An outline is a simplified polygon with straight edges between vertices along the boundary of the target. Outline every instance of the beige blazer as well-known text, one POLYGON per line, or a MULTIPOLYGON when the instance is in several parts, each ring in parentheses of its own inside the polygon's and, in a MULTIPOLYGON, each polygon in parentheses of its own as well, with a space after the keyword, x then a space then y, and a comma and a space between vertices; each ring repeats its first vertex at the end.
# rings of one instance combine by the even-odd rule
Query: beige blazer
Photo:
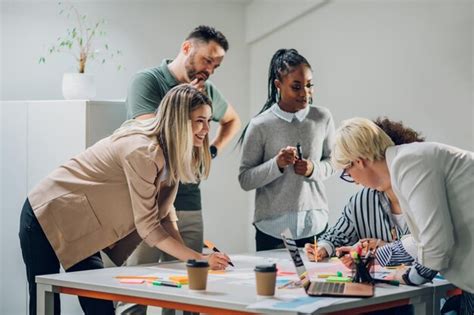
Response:
POLYGON ((151 246, 170 236, 161 224, 165 221, 177 221, 173 205, 178 185, 168 185, 163 181, 167 178, 164 155, 155 138, 142 135, 130 135, 114 141, 109 137, 105 138, 59 167, 43 180, 29 193, 28 197, 34 212, 47 238, 51 244, 62 266, 67 269, 84 259, 103 249, 116 249, 115 253, 108 251, 112 256, 112 260, 118 264, 129 255, 141 239, 151 246), (126 246, 120 243, 121 239, 126 246))

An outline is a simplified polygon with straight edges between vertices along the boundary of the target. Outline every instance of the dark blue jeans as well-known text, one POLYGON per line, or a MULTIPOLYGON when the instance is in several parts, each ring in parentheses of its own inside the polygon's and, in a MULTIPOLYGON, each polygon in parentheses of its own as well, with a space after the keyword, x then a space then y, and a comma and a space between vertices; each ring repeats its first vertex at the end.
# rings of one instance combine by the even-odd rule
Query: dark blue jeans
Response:
MULTIPOLYGON (((40 275, 60 273, 60 263, 54 251, 46 237, 32 209, 28 199, 27 199, 24 204, 21 214, 19 235, 23 259, 26 266, 26 270, 29 287, 29 315, 36 315, 36 289, 35 276, 40 275)), ((79 297, 79 301, 82 309, 86 315, 101 314, 109 315, 114 315, 114 309, 112 301, 108 301, 89 298, 79 297)), ((66 272, 96 269, 104 268, 99 252, 71 267, 66 272)), ((54 294, 54 314, 60 314, 60 305, 59 294, 54 294)))

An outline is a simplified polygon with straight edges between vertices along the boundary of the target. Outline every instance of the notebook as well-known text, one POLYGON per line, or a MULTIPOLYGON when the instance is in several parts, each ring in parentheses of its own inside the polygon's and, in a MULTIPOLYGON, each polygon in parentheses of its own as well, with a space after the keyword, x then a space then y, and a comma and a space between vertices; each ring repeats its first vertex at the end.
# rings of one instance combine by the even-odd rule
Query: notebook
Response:
POLYGON ((305 291, 310 296, 330 296, 353 297, 370 297, 374 295, 374 285, 370 283, 338 283, 328 282, 310 281, 306 271, 306 268, 301 257, 298 248, 288 228, 281 235, 285 246, 288 251, 295 266, 298 275, 303 281, 305 291))

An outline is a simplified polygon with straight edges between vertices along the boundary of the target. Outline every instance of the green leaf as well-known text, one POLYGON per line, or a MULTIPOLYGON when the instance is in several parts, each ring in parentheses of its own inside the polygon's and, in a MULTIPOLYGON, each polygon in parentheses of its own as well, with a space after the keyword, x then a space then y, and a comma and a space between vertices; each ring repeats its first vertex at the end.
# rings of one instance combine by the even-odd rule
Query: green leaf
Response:
POLYGON ((40 57, 38 61, 39 64, 44 63, 45 63, 45 57, 40 57))
POLYGON ((108 44, 105 44, 105 45, 106 50, 110 49, 109 48, 108 44))
POLYGON ((103 64, 107 61, 105 59, 102 59, 102 64, 103 64))

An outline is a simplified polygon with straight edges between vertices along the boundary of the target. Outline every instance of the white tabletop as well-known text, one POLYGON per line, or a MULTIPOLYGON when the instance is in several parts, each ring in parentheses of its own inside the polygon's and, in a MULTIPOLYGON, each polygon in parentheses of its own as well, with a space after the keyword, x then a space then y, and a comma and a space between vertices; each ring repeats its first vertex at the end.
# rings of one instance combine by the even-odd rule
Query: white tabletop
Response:
MULTIPOLYGON (((64 287, 144 298, 163 300, 173 302, 249 312, 262 313, 262 310, 249 309, 248 306, 263 300, 256 295, 255 282, 251 270, 258 264, 275 262, 286 270, 294 270, 286 250, 277 250, 272 251, 230 256, 236 267, 224 276, 216 274, 209 274, 207 291, 192 291, 186 286, 179 288, 156 286, 148 283, 140 284, 122 284, 114 277, 122 275, 158 275, 164 277, 171 275, 186 274, 185 264, 181 262, 131 267, 122 267, 40 276, 36 276, 37 283, 60 287, 64 287)), ((416 287, 402 285, 398 287, 387 285, 376 285, 375 296, 371 298, 328 298, 333 300, 338 299, 335 303, 303 313, 310 314, 316 314, 360 307, 405 299, 409 299, 413 304, 420 303, 433 304, 434 287, 451 286, 447 281, 436 281, 435 283, 416 287)), ((303 289, 277 289, 275 299, 289 295, 302 295, 303 289)), ((305 266, 311 271, 318 270, 318 263, 310 263, 305 259, 305 266)), ((284 311, 288 314, 298 314, 298 312, 284 311)), ((270 313, 276 313, 273 309, 270 313)))

